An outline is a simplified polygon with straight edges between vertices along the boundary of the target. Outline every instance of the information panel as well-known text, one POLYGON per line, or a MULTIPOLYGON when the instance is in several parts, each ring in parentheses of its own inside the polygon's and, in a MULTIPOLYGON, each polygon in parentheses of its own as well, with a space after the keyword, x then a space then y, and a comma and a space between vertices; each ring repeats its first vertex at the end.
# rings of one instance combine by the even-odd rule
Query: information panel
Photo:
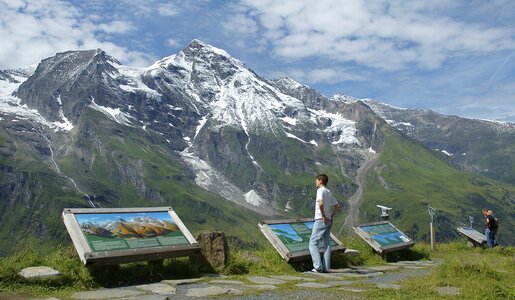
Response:
POLYGON ((480 245, 484 244, 488 241, 487 240, 485 235, 470 227, 457 227, 458 232, 459 232, 464 235, 471 241, 473 245, 480 245))
MULTIPOLYGON (((310 258, 309 247, 309 241, 314 222, 312 219, 297 219, 293 220, 265 221, 259 223, 259 227, 265 236, 283 258, 287 261, 291 261, 302 260, 310 258)), ((331 252, 345 251, 345 249, 337 238, 331 234, 331 252)), ((323 244, 321 240, 318 245, 321 252, 323 251, 323 244)))
POLYGON ((410 247, 414 245, 414 241, 409 238, 409 237, 399 230, 388 221, 360 225, 353 228, 356 233, 379 253, 395 251, 410 247))
POLYGON ((84 264, 90 265, 117 264, 125 262, 144 260, 157 260, 170 257, 187 255, 200 249, 196 241, 175 213, 170 207, 152 208, 82 209, 64 209, 62 217, 70 236, 79 255, 84 264))

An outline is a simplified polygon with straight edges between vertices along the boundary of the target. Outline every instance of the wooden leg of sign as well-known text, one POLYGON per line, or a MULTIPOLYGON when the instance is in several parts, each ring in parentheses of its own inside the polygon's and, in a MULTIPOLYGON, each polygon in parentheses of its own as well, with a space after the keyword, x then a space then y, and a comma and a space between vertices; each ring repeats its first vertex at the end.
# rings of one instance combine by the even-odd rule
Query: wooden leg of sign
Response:
POLYGON ((432 221, 430 224, 431 246, 431 251, 435 251, 435 231, 434 226, 432 221))

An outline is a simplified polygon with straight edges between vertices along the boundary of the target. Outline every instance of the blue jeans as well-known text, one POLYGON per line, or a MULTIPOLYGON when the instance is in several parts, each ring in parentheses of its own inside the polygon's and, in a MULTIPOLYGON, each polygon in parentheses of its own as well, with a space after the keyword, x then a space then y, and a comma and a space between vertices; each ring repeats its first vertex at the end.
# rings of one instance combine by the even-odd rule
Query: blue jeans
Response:
POLYGON ((329 220, 324 224, 322 220, 315 220, 312 230, 311 237, 309 243, 309 249, 312 259, 313 263, 313 267, 318 270, 324 272, 328 272, 330 268, 331 256, 331 251, 330 238, 332 222, 333 221, 329 220), (318 242, 323 238, 324 250, 323 257, 323 261, 321 261, 320 252, 319 253, 318 242))
POLYGON ((487 244, 489 248, 493 248, 495 244, 495 234, 491 229, 487 228, 485 228, 485 235, 487 240, 487 244))

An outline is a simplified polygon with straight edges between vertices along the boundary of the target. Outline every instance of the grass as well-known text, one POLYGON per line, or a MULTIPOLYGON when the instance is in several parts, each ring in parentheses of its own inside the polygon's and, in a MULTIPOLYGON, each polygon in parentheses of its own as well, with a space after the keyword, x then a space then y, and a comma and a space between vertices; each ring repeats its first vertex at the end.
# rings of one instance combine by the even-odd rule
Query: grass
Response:
MULTIPOLYGON (((464 242, 437 244, 436 252, 431 252, 429 244, 419 243, 410 249, 383 256, 374 253, 368 245, 359 238, 341 238, 346 246, 360 251, 360 257, 351 259, 340 255, 333 255, 332 268, 341 268, 358 265, 371 266, 402 260, 435 260, 440 263, 430 275, 410 278, 400 282, 401 290, 379 289, 365 283, 361 286, 367 290, 362 294, 365 299, 434 299, 443 297, 436 293, 437 287, 456 287, 460 289, 459 299, 512 299, 515 295, 515 247, 498 247, 493 249, 467 248, 464 242)), ((200 276, 207 270, 198 265, 190 263, 188 258, 166 259, 162 267, 148 264, 144 262, 92 269, 83 266, 71 245, 59 246, 47 253, 40 251, 36 240, 30 240, 14 255, 0 259, 0 292, 38 296, 69 297, 73 292, 104 287, 108 288, 156 282, 166 279, 188 278, 200 276), (23 268, 40 265, 49 266, 61 272, 61 277, 53 280, 26 280, 17 274, 23 268)), ((228 265, 220 272, 230 279, 246 281, 246 275, 297 275, 312 268, 310 261, 287 264, 269 244, 257 244, 243 241, 243 243, 231 243, 228 265), (245 249, 237 245, 251 246, 245 249)), ((296 290, 294 284, 280 285, 279 293, 288 293, 296 290)), ((340 296, 341 291, 332 287, 328 291, 340 296)))
MULTIPOLYGON (((371 299, 426 299, 445 298, 436 292, 437 287, 454 287, 459 288, 460 294, 452 297, 458 299, 513 299, 515 295, 515 247, 510 247, 487 249, 478 248, 472 249, 467 248, 463 242, 453 242, 445 244, 438 244, 435 252, 431 253, 431 258, 441 261, 434 272, 427 276, 410 278, 401 282, 402 288, 398 290, 385 290, 373 289, 366 294, 366 298, 371 299)), ((423 247, 429 248, 429 244, 423 247)))

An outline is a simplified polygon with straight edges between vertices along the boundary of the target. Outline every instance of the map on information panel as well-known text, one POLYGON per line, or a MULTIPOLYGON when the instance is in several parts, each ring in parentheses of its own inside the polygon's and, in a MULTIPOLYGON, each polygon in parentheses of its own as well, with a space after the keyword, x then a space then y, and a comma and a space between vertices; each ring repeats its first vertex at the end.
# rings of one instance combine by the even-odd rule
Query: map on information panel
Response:
POLYGON ((189 242, 179 228, 168 212, 164 211, 162 212, 141 212, 119 213, 76 213, 75 217, 85 238, 93 251, 127 250, 131 249, 189 244, 189 242))
MULTIPOLYGON (((311 234, 314 222, 309 220, 308 222, 294 223, 272 224, 269 225, 273 232, 286 247, 290 252, 294 252, 309 251, 309 241, 311 234)), ((331 238, 331 246, 337 246, 338 244, 331 238)), ((318 245, 319 248, 323 248, 323 244, 321 240, 318 245)))
POLYGON ((367 224, 354 227, 355 232, 378 252, 385 252, 397 250, 413 246, 414 242, 409 237, 394 226, 389 222, 379 222, 377 223, 367 224))
MULTIPOLYGON (((259 223, 260 229, 268 240, 281 256, 284 259, 289 262, 291 261, 306 260, 310 258, 309 246, 309 242, 314 224, 313 219, 293 219, 288 220, 277 220, 263 221, 259 223)), ((332 234, 330 234, 331 253, 345 251, 345 248, 339 240, 332 234)), ((322 241, 319 241, 318 246, 320 253, 325 249, 322 241)))

